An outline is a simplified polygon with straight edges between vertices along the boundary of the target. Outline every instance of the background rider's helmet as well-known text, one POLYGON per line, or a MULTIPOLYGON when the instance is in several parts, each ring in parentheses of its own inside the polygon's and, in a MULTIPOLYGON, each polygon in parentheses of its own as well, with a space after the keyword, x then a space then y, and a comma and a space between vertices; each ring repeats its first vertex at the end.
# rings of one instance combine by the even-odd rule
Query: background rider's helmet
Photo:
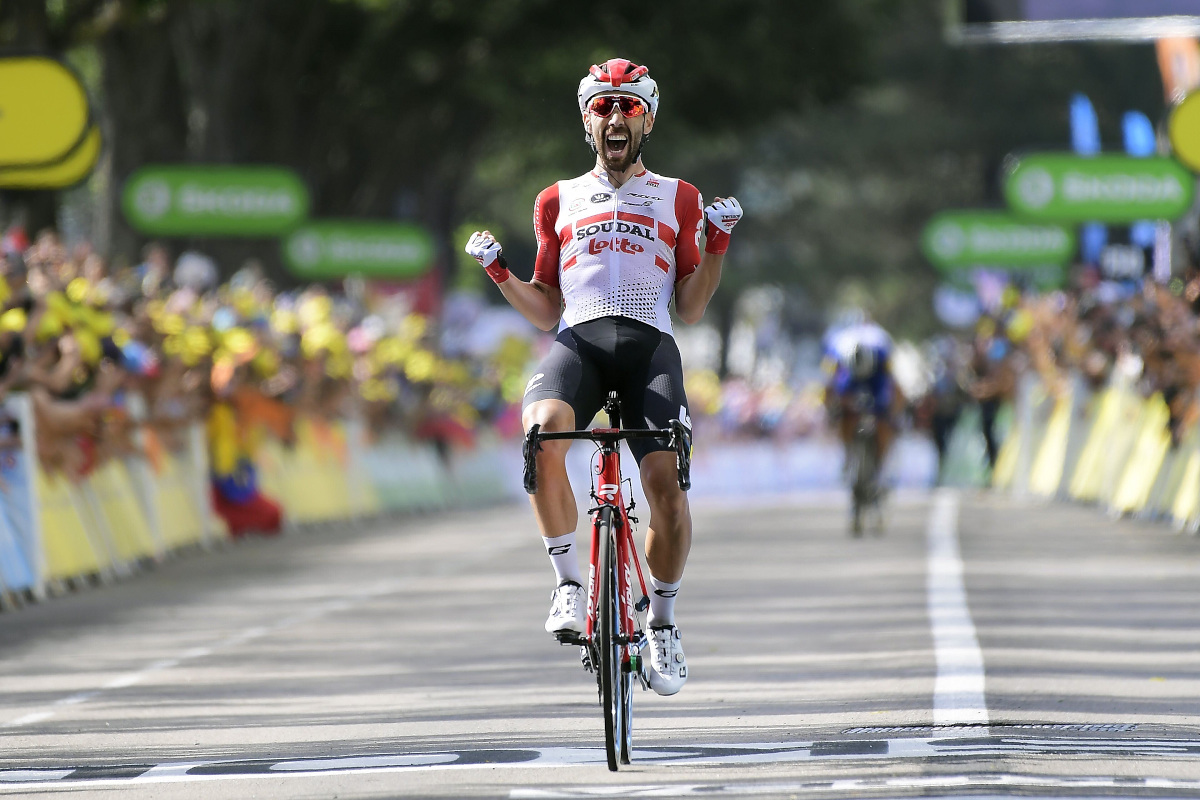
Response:
POLYGON ((644 102, 652 115, 656 115, 659 103, 659 94, 656 82, 648 76, 648 67, 634 64, 627 59, 613 58, 601 64, 591 66, 589 74, 580 81, 577 95, 580 112, 584 114, 593 96, 607 92, 620 91, 637 97, 644 102))
POLYGON ((871 377, 876 371, 878 358, 875 349, 863 343, 857 343, 848 355, 847 366, 852 375, 858 379, 865 379, 871 377))

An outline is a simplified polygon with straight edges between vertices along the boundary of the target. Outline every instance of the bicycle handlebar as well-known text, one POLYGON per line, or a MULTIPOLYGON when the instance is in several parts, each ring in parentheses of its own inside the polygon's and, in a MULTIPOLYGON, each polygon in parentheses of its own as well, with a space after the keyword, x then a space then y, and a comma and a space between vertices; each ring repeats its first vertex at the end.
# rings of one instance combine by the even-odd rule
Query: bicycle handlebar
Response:
POLYGON ((540 425, 534 424, 526 435, 523 451, 524 459, 524 487, 528 494, 535 494, 537 490, 536 455, 540 449, 540 442, 551 440, 589 440, 602 444, 616 445, 623 439, 652 439, 667 440, 669 445, 676 453, 678 481, 681 490, 686 491, 691 488, 690 473, 691 443, 690 432, 679 420, 671 420, 669 428, 660 430, 648 429, 597 429, 553 432, 541 432, 540 425))

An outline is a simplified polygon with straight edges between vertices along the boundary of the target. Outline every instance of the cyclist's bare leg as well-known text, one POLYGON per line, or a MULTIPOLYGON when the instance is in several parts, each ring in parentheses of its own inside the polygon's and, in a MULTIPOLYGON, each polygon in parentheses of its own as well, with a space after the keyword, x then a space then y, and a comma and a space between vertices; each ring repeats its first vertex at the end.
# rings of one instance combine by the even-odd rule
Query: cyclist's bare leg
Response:
POLYGON ((650 606, 646 621, 648 625, 649 668, 646 676, 652 689, 660 695, 670 695, 679 691, 687 679, 688 672, 679 629, 675 624, 674 604, 679 590, 691 544, 692 528, 689 504, 686 493, 679 488, 675 453, 671 451, 657 451, 644 455, 641 464, 641 480, 651 511, 646 540, 646 553, 651 586, 650 606))
POLYGON ((646 539, 646 558, 651 574, 660 581, 673 583, 681 580, 691 544, 692 524, 687 494, 679 488, 675 453, 671 451, 654 451, 643 456, 640 469, 641 481, 651 512, 646 539))
MULTIPOLYGON (((571 441, 544 441, 537 456, 537 492, 529 497, 542 537, 555 538, 574 532, 578 523, 578 508, 567 476, 565 460, 571 441)), ((550 432, 575 430, 575 415, 570 405, 562 400, 546 399, 531 403, 524 411, 522 417, 523 427, 526 432, 535 424, 540 424, 543 431, 550 432)))
POLYGON ((895 427, 891 422, 885 418, 880 418, 877 423, 877 443, 881 464, 885 461, 896 438, 896 431, 895 427))
POLYGON ((858 426, 858 414, 846 408, 839 417, 837 422, 839 437, 844 447, 848 447, 853 439, 858 426))

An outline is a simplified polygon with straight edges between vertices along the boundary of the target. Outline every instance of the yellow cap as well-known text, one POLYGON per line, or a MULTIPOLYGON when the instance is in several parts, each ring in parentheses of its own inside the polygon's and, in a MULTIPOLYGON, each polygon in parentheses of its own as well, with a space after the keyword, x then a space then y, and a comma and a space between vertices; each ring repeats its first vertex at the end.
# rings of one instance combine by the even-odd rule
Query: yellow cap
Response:
POLYGON ((270 315, 270 324, 273 330, 281 334, 291 334, 296 332, 298 328, 298 320, 296 314, 290 310, 278 309, 270 315))
POLYGON ((414 382, 424 382, 431 379, 437 366, 437 360, 434 354, 426 350, 416 350, 405 361, 405 375, 414 382))
POLYGON ((262 349, 253 358, 251 364, 256 371, 261 377, 268 378, 274 376, 279 371, 280 361, 278 354, 271 350, 262 349))
POLYGON ((13 308, 0 315, 0 331, 18 333, 24 331, 28 321, 26 311, 22 308, 13 308))
POLYGON ((332 302, 328 296, 320 295, 314 295, 301 302, 297 310, 301 324, 305 327, 311 327, 327 321, 332 311, 332 302))
POLYGON ((99 337, 93 332, 86 328, 77 328, 72 331, 75 340, 79 347, 80 355, 85 363, 93 366, 99 363, 102 355, 102 347, 99 337))
POLYGON ((69 300, 74 303, 82 303, 86 300, 91 289, 90 284, 86 278, 78 277, 70 281, 66 288, 66 295, 69 300))
POLYGON ((257 348, 257 342, 253 334, 244 328, 235 327, 228 330, 221 336, 222 346, 232 354, 241 358, 245 358, 251 356, 257 348))
POLYGON ((61 318, 52 310, 48 308, 39 319, 38 326, 36 332, 36 338, 40 343, 62 335, 64 328, 61 318))

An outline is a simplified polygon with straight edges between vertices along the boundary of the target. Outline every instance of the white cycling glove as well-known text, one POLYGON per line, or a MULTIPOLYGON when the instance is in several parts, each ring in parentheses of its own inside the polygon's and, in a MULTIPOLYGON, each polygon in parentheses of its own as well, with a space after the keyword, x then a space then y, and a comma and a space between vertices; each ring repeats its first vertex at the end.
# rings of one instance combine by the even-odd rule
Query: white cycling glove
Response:
POLYGON ((728 248, 731 232, 738 221, 742 218, 743 212, 739 202, 733 197, 723 199, 719 198, 704 209, 706 224, 706 237, 705 252, 712 254, 725 254, 728 248))
POLYGON ((507 280, 510 274, 502 254, 502 247, 488 231, 481 232, 476 231, 465 246, 465 252, 479 262, 495 283, 499 284, 507 280))

